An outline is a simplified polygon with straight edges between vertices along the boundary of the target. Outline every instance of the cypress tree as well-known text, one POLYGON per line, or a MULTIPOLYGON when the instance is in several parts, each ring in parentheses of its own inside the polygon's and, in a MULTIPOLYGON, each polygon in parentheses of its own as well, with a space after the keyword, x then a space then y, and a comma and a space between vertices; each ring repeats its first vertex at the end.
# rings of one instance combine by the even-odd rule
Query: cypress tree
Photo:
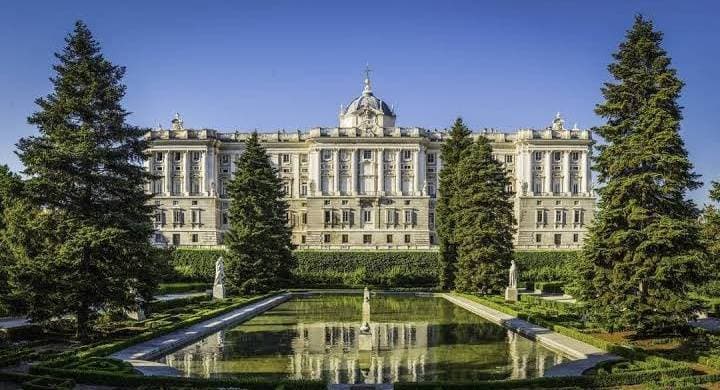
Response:
POLYGON ((716 205, 720 200, 720 182, 712 181, 708 198, 716 204, 708 204, 703 211, 702 236, 703 243, 709 256, 710 269, 707 271, 713 275, 715 280, 719 279, 716 266, 720 261, 720 212, 716 205))
POLYGON ((680 331, 700 306, 687 295, 693 285, 703 281, 704 254, 697 222, 698 212, 695 204, 686 198, 686 192, 700 186, 680 135, 681 108, 677 102, 683 85, 662 45, 662 33, 654 30, 652 22, 639 15, 613 57, 615 61, 607 67, 614 80, 605 84, 601 91, 605 100, 596 107, 596 113, 607 121, 595 131, 607 142, 600 146, 594 169, 598 172, 599 190, 599 209, 586 241, 582 270, 581 297, 586 303, 592 319, 612 330, 634 328, 639 336, 680 331))
POLYGON ((481 136, 468 150, 460 160, 454 172, 454 195, 451 201, 451 207, 454 211, 455 228, 453 238, 458 258, 455 285, 457 290, 467 292, 479 292, 483 293, 500 292, 507 284, 507 273, 513 254, 513 243, 514 221, 512 194, 508 191, 509 179, 502 164, 493 158, 491 145, 488 139, 481 136))
POLYGON ((11 274, 11 288, 27 301, 30 319, 44 321, 69 314, 76 317, 78 338, 85 340, 89 335, 92 321, 99 311, 132 306, 137 294, 149 298, 157 281, 160 257, 149 241, 153 229, 151 216, 154 208, 148 204, 150 196, 145 193, 144 186, 150 176, 142 166, 146 144, 142 139, 144 130, 125 124, 127 113, 120 104, 126 87, 120 82, 126 70, 107 61, 86 25, 79 21, 66 39, 66 47, 55 55, 59 62, 54 66, 53 91, 45 97, 35 100, 40 109, 28 118, 28 122, 38 127, 39 135, 20 139, 17 153, 25 168, 26 204, 18 205, 12 219, 7 222, 22 239, 11 241, 16 262, 11 274), (30 219, 21 210, 27 210, 34 218, 30 219))
POLYGON ((245 141, 245 150, 236 163, 236 174, 227 187, 231 202, 229 211, 230 225, 225 241, 228 251, 228 270, 226 274, 231 288, 244 294, 266 292, 287 284, 294 262, 291 239, 291 230, 287 223, 288 204, 284 199, 282 183, 265 150, 260 144, 257 133, 255 132, 245 141))
POLYGON ((7 166, 3 165, 0 168, 0 316, 10 314, 12 304, 12 300, 9 295, 11 291, 9 285, 9 272, 14 264, 14 258, 10 255, 8 246, 3 238, 6 234, 7 226, 6 220, 11 213, 11 209, 16 201, 21 195, 22 183, 19 177, 11 172, 7 166))
POLYGON ((464 123, 462 118, 457 118, 449 132, 449 138, 441 145, 442 167, 439 174, 439 195, 436 208, 436 221, 439 246, 439 256, 441 265, 440 288, 449 290, 454 288, 457 257, 457 251, 453 239, 455 222, 453 210, 451 204, 457 185, 454 181, 454 172, 464 152, 472 145, 471 132, 464 123))

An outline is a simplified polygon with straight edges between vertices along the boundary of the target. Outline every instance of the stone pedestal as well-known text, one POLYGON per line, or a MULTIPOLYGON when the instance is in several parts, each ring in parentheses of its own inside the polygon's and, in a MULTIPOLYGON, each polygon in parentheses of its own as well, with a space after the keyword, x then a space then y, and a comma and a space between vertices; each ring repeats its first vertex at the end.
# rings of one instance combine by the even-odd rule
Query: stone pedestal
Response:
POLYGON ((518 289, 516 288, 507 287, 505 293, 505 301, 508 302, 517 302, 518 300, 518 289))
POLYGON ((216 299, 221 299, 219 300, 225 299, 225 289, 223 284, 218 284, 213 286, 213 298, 216 299))
POLYGON ((126 313, 128 317, 136 321, 143 321, 147 318, 146 317, 143 306, 142 305, 138 305, 133 309, 135 310, 127 310, 126 313))

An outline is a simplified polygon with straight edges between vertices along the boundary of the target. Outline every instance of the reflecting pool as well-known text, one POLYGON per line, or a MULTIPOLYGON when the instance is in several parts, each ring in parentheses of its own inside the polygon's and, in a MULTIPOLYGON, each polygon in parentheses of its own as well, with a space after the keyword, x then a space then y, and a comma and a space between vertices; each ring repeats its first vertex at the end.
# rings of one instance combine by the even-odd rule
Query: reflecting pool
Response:
POLYGON ((321 379, 334 383, 378 383, 458 380, 462 381, 537 377, 550 367, 568 359, 564 356, 481 318, 441 298, 391 295, 375 295, 368 302, 360 295, 322 295, 295 298, 235 327, 223 330, 164 357, 160 361, 183 371, 185 375, 198 377, 257 376, 278 378, 321 379))

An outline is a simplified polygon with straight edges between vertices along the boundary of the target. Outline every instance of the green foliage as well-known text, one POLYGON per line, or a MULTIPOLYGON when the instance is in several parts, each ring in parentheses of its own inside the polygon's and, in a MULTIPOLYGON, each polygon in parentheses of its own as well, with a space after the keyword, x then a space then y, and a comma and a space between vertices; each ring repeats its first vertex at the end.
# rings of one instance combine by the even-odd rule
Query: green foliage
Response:
POLYGON ((458 390, 471 389, 475 390, 490 389, 526 389, 530 388, 539 389, 580 388, 594 388, 624 386, 636 385, 646 383, 654 383, 666 379, 692 375, 693 371, 688 367, 675 367, 652 370, 626 372, 615 374, 596 376, 552 377, 545 377, 529 379, 519 379, 500 381, 478 381, 470 383, 455 382, 445 383, 433 383, 429 382, 419 383, 396 383, 393 387, 397 390, 410 390, 414 389, 423 390, 427 389, 458 390))
POLYGON ((455 170, 466 150, 472 145, 471 132, 464 123, 462 119, 458 117, 449 131, 449 137, 440 148, 443 160, 443 168, 440 172, 439 179, 438 198, 436 208, 436 228, 439 244, 439 257, 441 266, 440 289, 450 290, 455 287, 455 277, 457 258, 457 252, 453 236, 455 228, 455 211, 451 205, 455 192, 458 187, 455 181, 455 170))
POLYGON ((91 323, 99 311, 132 305, 137 295, 151 296, 162 270, 163 255, 151 246, 148 239, 153 230, 151 217, 153 210, 143 186, 151 177, 140 164, 145 158, 144 130, 125 124, 127 113, 120 105, 126 89, 121 82, 125 70, 106 61, 88 28, 81 22, 77 22, 74 30, 66 39, 66 47, 56 55, 58 62, 54 67, 53 91, 45 97, 35 100, 40 109, 28 118, 29 123, 38 127, 39 135, 20 139, 17 154, 25 167, 24 199, 11 206, 3 239, 14 259, 9 284, 13 294, 27 302, 29 317, 40 322, 70 314, 76 317, 78 337, 86 338, 91 323))
POLYGON ((639 16, 613 57, 615 61, 608 68, 615 81, 606 83, 602 90, 605 101, 597 106, 596 113, 607 121, 595 131, 607 142, 600 146, 594 169, 598 172, 599 190, 599 210, 589 231, 580 267, 579 297, 587 304, 592 318, 610 330, 634 328, 640 336, 675 332, 687 328, 687 322, 700 307, 697 301, 689 298, 688 294, 694 285, 700 284, 710 274, 697 222, 698 212, 694 203, 686 198, 687 192, 700 186, 679 132, 682 115, 678 100, 683 84, 670 64, 670 59, 661 45, 662 33, 655 31, 651 22, 639 16))
POLYGON ((217 249, 183 249, 173 249, 171 263, 175 270, 175 274, 167 280, 183 280, 187 281, 212 283, 214 279, 215 269, 215 263, 218 258, 222 256, 229 256, 225 250, 217 249))
POLYGON ((227 187, 230 199, 230 227, 225 237, 228 254, 226 273, 229 286, 233 289, 245 293, 266 292, 289 284, 290 272, 294 265, 291 240, 291 230, 286 223, 288 206, 284 198, 282 183, 265 150, 260 144, 256 131, 245 141, 245 150, 236 163, 236 174, 227 187))
POLYGON ((514 256, 518 269, 520 281, 550 281, 548 280, 570 282, 576 280, 577 276, 576 270, 580 259, 581 251, 515 251, 514 256))
POLYGON ((71 379, 65 378, 61 378, 47 377, 37 376, 39 377, 34 377, 28 381, 22 383, 22 388, 28 390, 43 390, 66 389, 75 389, 75 381, 71 379))
POLYGON ((160 294, 176 294, 180 293, 203 292, 212 288, 212 283, 192 282, 186 282, 184 283, 163 283, 159 284, 157 292, 160 294))
POLYGON ((196 296, 184 298, 175 299, 163 301, 153 301, 147 304, 146 311, 149 313, 155 313, 163 311, 174 308, 181 307, 191 304, 208 301, 213 298, 209 295, 202 295, 200 296, 196 296))
POLYGON ((563 293, 565 284, 564 282, 552 281, 546 282, 534 282, 534 289, 543 293, 563 293))
POLYGON ((436 285, 439 272, 439 267, 436 252, 424 251, 368 251, 346 252, 316 251, 296 251, 297 266, 293 271, 294 284, 299 287, 361 287, 368 285, 383 287, 431 287, 436 285))
POLYGON ((457 290, 466 292, 477 291, 482 293, 499 292, 507 285, 507 270, 510 266, 513 253, 514 211, 510 193, 507 189, 510 182, 503 165, 493 158, 490 142, 487 138, 480 136, 461 158, 455 169, 453 196, 450 200, 450 207, 453 211, 454 229, 452 235, 457 254, 455 285, 457 290))

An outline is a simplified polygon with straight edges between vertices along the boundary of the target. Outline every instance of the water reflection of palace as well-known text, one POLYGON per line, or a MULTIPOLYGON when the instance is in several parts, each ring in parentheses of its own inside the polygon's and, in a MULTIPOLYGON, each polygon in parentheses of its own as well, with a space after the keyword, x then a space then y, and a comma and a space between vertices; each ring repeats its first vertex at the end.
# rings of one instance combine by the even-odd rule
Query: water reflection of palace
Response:
POLYGON ((563 361, 563 357, 501 327, 487 323, 435 323, 431 321, 416 321, 394 322, 380 316, 378 323, 372 320, 369 301, 363 301, 361 322, 347 322, 345 317, 338 321, 300 321, 281 327, 277 324, 256 324, 246 331, 231 330, 227 333, 222 331, 166 357, 163 362, 183 371, 186 375, 207 377, 237 374, 265 375, 301 379, 319 379, 337 383, 372 383, 417 382, 439 380, 471 380, 540 377, 546 369, 563 361))

